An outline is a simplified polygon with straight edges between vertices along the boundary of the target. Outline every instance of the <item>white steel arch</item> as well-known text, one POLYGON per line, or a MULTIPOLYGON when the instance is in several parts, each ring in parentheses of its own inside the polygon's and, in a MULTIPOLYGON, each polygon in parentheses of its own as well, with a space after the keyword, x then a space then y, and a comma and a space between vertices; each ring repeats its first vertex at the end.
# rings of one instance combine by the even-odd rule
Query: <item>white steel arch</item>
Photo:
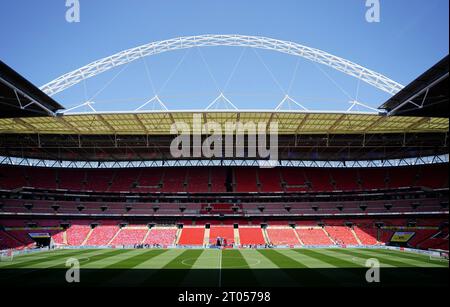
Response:
POLYGON ((392 95, 398 93, 404 86, 390 79, 383 75, 352 62, 321 50, 305 46, 292 42, 279 40, 265 37, 237 35, 201 35, 199 36, 189 36, 154 42, 123 51, 101 59, 61 76, 54 80, 42 86, 40 89, 50 96, 54 95, 84 80, 118 66, 132 62, 143 57, 159 54, 165 52, 196 47, 229 46, 247 47, 260 49, 271 50, 283 53, 302 57, 311 61, 328 66, 356 78, 392 95))

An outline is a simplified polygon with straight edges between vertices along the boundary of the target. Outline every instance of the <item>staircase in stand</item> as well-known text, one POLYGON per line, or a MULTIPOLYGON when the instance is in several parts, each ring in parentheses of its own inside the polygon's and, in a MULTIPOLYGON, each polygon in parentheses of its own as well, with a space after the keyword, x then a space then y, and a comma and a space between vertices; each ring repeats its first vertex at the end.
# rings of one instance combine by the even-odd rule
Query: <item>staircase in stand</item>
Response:
POLYGON ((235 244, 239 246, 240 244, 240 240, 239 229, 235 228, 234 231, 234 238, 235 244))
POLYGON ((361 241, 357 235, 353 228, 350 228, 351 232, 355 238, 359 245, 363 245, 361 241))
POLYGON ((324 227, 322 229, 326 235, 334 245, 337 245, 336 241, 335 241, 324 227))
POLYGON ((179 244, 179 241, 181 237, 182 229, 183 228, 178 228, 176 235, 175 242, 174 244, 177 245, 179 244))
POLYGON ((150 234, 151 230, 150 228, 149 228, 141 243, 142 244, 144 244, 144 241, 145 243, 150 234))
POLYGON ((208 246, 209 245, 210 237, 210 229, 205 229, 203 244, 204 246, 208 246))
POLYGON ((266 228, 263 228, 262 231, 264 239, 266 244, 270 244, 271 243, 268 235, 267 230, 266 228))
POLYGON ((94 230, 94 228, 91 228, 89 232, 81 245, 84 246, 86 245, 94 230))
POLYGON ((293 229, 294 233, 298 240, 301 245, 304 246, 305 245, 303 241, 301 239, 297 231, 294 229, 294 231, 293 229))
POLYGON ((107 246, 108 244, 108 246, 112 244, 112 243, 120 233, 122 230, 122 228, 120 228, 108 243, 107 246))

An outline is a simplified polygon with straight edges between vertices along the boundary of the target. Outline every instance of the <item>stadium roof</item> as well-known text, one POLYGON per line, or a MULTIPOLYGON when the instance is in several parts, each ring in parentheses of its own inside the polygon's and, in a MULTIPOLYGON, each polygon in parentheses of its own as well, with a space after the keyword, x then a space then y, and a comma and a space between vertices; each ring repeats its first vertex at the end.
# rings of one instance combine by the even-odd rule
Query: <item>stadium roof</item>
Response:
POLYGON ((42 91, 0 60, 0 118, 25 117, 36 116, 55 115, 58 110, 64 109, 64 107, 59 104, 42 91))
POLYGON ((389 111, 389 115, 406 116, 420 116, 443 117, 449 117, 449 103, 448 88, 449 66, 449 57, 447 56, 391 98, 379 108, 389 111))
POLYGON ((201 114, 203 123, 214 122, 221 124, 223 130, 226 122, 256 123, 263 122, 268 125, 272 122, 278 122, 279 128, 279 134, 286 135, 309 134, 353 134, 420 133, 446 133, 449 129, 449 118, 409 117, 389 117, 384 115, 365 113, 333 113, 277 111, 158 111, 154 112, 130 113, 99 113, 64 115, 53 117, 22 118, 18 119, 6 118, 0 118, 0 133, 19 134, 25 133, 50 134, 92 135, 169 135, 173 122, 184 122, 192 126, 194 114, 201 114))

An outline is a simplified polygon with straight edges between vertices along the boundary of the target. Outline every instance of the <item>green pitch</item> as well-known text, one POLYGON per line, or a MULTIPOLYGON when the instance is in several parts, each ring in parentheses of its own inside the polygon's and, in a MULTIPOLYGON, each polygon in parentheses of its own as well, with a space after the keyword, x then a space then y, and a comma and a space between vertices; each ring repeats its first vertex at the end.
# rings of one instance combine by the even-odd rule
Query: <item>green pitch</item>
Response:
POLYGON ((185 286, 189 287, 200 286, 208 287, 275 286, 397 286, 419 285, 428 286, 448 286, 448 262, 432 259, 428 256, 398 251, 358 249, 321 249, 261 250, 190 250, 178 249, 160 250, 156 249, 118 250, 99 249, 97 250, 58 250, 15 257, 12 262, 0 262, 0 285, 21 286, 141 286, 185 286), (367 272, 366 261, 372 258, 377 259, 381 266, 380 276, 381 284, 368 284, 365 277, 367 272), (66 261, 71 258, 78 259, 81 269, 79 284, 68 284, 65 278, 67 270, 66 261))

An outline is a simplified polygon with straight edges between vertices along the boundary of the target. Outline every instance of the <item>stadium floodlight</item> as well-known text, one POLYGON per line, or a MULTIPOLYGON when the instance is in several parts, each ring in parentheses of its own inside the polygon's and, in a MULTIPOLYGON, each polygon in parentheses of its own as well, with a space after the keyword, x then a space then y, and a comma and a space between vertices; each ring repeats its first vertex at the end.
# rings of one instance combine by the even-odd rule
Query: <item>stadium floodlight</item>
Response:
POLYGON ((93 62, 74 71, 67 73, 44 85, 40 89, 50 96, 52 96, 73 86, 84 80, 92 77, 116 67, 132 62, 141 58, 162 53, 176 50, 200 47, 227 46, 246 47, 258 49, 270 50, 282 53, 301 57, 316 63, 322 64, 354 77, 393 96, 405 87, 381 74, 345 59, 328 53, 321 50, 309 47, 292 42, 265 37, 238 35, 234 34, 232 35, 211 35, 189 36, 154 42, 126 50, 93 62))

